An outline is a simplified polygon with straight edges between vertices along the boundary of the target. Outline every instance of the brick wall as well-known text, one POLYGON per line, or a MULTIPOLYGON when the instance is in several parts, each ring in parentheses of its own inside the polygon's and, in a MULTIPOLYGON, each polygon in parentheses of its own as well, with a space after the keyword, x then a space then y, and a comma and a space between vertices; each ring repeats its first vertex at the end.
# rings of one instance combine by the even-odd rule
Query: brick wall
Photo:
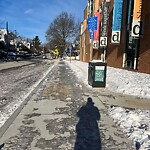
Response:
MULTIPOLYGON (((123 12, 122 27, 121 36, 121 40, 120 44, 117 45, 110 42, 111 38, 111 33, 113 10, 113 6, 114 0, 111 0, 110 3, 110 8, 108 34, 108 45, 106 55, 106 61, 108 66, 110 66, 118 68, 122 68, 123 60, 123 55, 126 49, 126 22, 125 24, 126 18, 126 1, 124 0, 123 12)), ((144 73, 149 73, 150 75, 150 0, 148 0, 147 3, 146 15, 145 18, 144 35, 140 40, 139 54, 138 63, 138 70, 128 69, 129 70, 136 71, 144 73)), ((89 32, 86 28, 85 35, 85 39, 84 48, 82 48, 83 52, 82 54, 83 56, 83 61, 88 62, 90 61, 90 57, 92 54, 92 58, 95 59, 100 59, 102 50, 94 50, 90 51, 91 46, 89 38, 89 32)), ((86 14, 84 14, 84 18, 88 17, 86 15, 86 14)), ((99 0, 100 5, 102 1, 103 0, 99 0)), ((86 9, 84 12, 85 13, 87 12, 87 6, 86 9)))
POLYGON ((140 43, 139 59, 138 66, 138 70, 139 72, 148 73, 150 74, 150 1, 146 1, 148 2, 147 5, 147 9, 144 24, 145 24, 144 27, 144 34, 142 38, 141 36, 140 43))

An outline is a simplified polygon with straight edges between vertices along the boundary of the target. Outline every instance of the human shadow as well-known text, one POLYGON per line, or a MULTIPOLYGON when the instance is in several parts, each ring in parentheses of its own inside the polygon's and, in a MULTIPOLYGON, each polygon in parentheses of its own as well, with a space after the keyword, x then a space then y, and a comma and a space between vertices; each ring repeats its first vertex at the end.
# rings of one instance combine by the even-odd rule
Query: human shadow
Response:
POLYGON ((5 144, 4 143, 0 145, 0 150, 4 147, 5 144))
POLYGON ((98 108, 94 106, 94 101, 93 103, 92 98, 89 97, 87 100, 87 101, 86 105, 82 106, 78 112, 77 113, 78 118, 79 116, 79 121, 76 126, 76 134, 77 132, 76 140, 74 148, 74 150, 102 150, 101 145, 101 141, 99 129, 97 121, 100 120, 100 114, 98 108))

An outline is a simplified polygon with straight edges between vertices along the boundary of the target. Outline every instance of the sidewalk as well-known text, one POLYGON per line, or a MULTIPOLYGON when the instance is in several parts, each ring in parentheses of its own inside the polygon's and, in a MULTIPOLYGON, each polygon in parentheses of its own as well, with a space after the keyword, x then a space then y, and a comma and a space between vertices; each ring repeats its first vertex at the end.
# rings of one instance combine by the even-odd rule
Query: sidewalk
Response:
MULTIPOLYGON (((109 77, 113 76, 114 79, 111 81, 118 83, 118 82, 114 75, 115 74, 116 70, 114 67, 115 72, 113 72, 109 70, 108 73, 108 78, 107 87, 105 88, 94 88, 95 92, 95 96, 98 97, 100 103, 101 102, 105 105, 108 110, 108 114, 113 118, 116 125, 121 126, 123 130, 128 136, 131 139, 135 142, 136 141, 140 142, 142 145, 144 142, 144 147, 150 147, 150 139, 148 139, 150 135, 150 126, 149 128, 150 122, 150 100, 145 98, 140 99, 139 97, 124 94, 111 91, 109 91, 109 89, 111 78, 109 77), (113 73, 113 75, 110 74, 113 73)), ((78 62, 80 61, 73 61, 72 59, 71 63, 68 61, 66 61, 70 66, 74 72, 81 82, 84 82, 87 87, 92 90, 93 89, 92 87, 88 85, 87 79, 88 63, 78 62)), ((17 62, 15 63, 10 65, 6 64, 10 67, 14 66, 14 67, 18 65, 17 62)), ((148 83, 143 86, 149 86, 149 81, 146 82, 148 83)), ((118 72, 122 72, 122 70, 117 70, 118 72)), ((31 110, 29 108, 27 109, 28 111, 27 112, 31 110)), ((22 63, 23 66, 26 63, 22 63)), ((143 77, 147 80, 148 78, 143 77)), ((124 86, 126 85, 122 83, 124 86)), ((42 110, 43 112, 43 108, 41 108, 42 110)), ((149 77, 148 75, 145 76, 149 77)), ((125 74, 124 77, 126 77, 125 74)), ((33 111, 32 107, 31 109, 33 111)), ((131 89, 133 88, 132 86, 131 89)), ((39 114, 34 114, 37 115, 39 114)), ((36 120, 39 121, 41 120, 36 120)))
MULTIPOLYGON (((93 88, 89 85, 88 84, 88 80, 87 82, 88 76, 88 63, 76 61, 72 60, 72 62, 66 61, 70 67, 75 71, 80 80, 81 78, 83 83, 84 82, 89 88, 95 89, 96 92, 97 90, 97 94, 101 100, 102 100, 104 104, 111 106, 115 106, 127 108, 132 109, 138 109, 149 110, 150 108, 150 99, 146 98, 144 98, 140 99, 140 98, 134 95, 125 94, 116 92, 109 89, 109 83, 111 81, 106 82, 106 88, 93 88)), ((109 71, 109 67, 107 70, 107 76, 110 76, 109 71)), ((109 77, 105 79, 108 80, 106 79, 110 80, 109 77)), ((114 82, 116 81, 114 78, 114 82)))
POLYGON ((113 119, 116 124, 116 125, 120 126, 125 134, 134 142, 138 142, 141 146, 140 150, 149 150, 150 146, 150 91, 150 75, 147 74, 137 73, 121 69, 114 68, 110 67, 107 67, 106 88, 92 88, 92 87, 88 85, 88 63, 82 62, 72 61, 70 64, 68 60, 66 63, 72 68, 74 72, 77 76, 79 80, 85 84, 89 89, 94 89, 95 91, 95 96, 98 96, 100 101, 107 107, 108 113, 113 119))
MULTIPOLYGON (((100 132, 100 137, 92 131, 97 130, 97 125, 95 128, 93 123, 90 123, 86 130, 83 127, 83 133, 89 140, 93 145, 93 141, 100 142, 96 139, 100 138, 103 142, 102 146, 106 149, 122 149, 131 150, 132 142, 127 138, 122 133, 115 124, 110 116, 108 115, 107 110, 99 98, 95 94, 96 92, 87 88, 79 88, 78 84, 79 85, 84 85, 75 78, 74 74, 67 65, 62 65, 62 62, 60 62, 53 72, 49 73, 43 83, 38 88, 29 98, 26 103, 22 104, 22 108, 20 108, 20 113, 13 114, 14 119, 12 119, 12 124, 10 119, 7 123, 11 125, 6 131, 1 138, 1 142, 5 142, 5 150, 15 149, 16 145, 18 150, 29 149, 35 150, 46 149, 59 150, 57 149, 66 150, 72 150, 74 146, 76 141, 77 133, 76 127, 78 124, 78 120, 77 113, 80 109, 86 102, 88 96, 92 97, 93 101, 98 109, 101 116, 99 123, 98 131, 100 132), (72 77, 74 78, 76 82, 72 82, 72 77), (89 129, 90 125, 92 128, 89 129), (110 138, 112 139, 110 143, 110 138), (54 77, 53 79, 52 74, 54 77)), ((91 117, 95 116, 95 113, 92 113, 91 117)), ((82 140, 87 141, 85 138, 82 140)))
MULTIPOLYGON (((115 68, 107 66, 107 69, 106 74, 107 72, 106 79, 106 89, 107 89, 115 93, 119 93, 125 95, 130 95, 135 96, 140 98, 138 99, 149 99, 150 101, 150 74, 146 74, 142 73, 134 72, 123 69, 115 68)), ((68 64, 74 71, 79 79, 81 79, 88 87, 88 63, 79 61, 74 61, 73 59, 70 63, 69 60, 65 62, 69 63, 68 64)))

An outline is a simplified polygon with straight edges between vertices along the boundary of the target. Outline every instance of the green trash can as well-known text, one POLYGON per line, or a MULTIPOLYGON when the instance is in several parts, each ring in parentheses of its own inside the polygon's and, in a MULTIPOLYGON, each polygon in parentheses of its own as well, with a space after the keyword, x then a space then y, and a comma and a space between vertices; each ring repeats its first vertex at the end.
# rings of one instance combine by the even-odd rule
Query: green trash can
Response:
POLYGON ((106 74, 107 64, 103 62, 97 61, 90 61, 88 65, 88 84, 92 86, 93 87, 106 87, 106 74))

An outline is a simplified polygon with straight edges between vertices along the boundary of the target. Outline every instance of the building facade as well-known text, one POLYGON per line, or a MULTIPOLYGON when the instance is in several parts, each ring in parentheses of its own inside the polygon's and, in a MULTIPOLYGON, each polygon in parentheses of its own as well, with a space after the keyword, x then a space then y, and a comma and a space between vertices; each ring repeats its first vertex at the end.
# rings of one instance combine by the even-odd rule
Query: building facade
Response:
POLYGON ((94 59, 103 60, 101 61, 107 62, 107 65, 113 67, 125 69, 138 72, 150 74, 150 0, 88 0, 87 6, 84 11, 84 19, 81 26, 80 50, 80 60, 83 61, 88 62, 94 59), (88 21, 89 18, 95 16, 99 19, 97 21, 98 28, 96 30, 92 31, 88 21), (99 39, 95 40, 95 32, 99 33, 99 39), (97 17, 96 14, 100 15, 97 17))

